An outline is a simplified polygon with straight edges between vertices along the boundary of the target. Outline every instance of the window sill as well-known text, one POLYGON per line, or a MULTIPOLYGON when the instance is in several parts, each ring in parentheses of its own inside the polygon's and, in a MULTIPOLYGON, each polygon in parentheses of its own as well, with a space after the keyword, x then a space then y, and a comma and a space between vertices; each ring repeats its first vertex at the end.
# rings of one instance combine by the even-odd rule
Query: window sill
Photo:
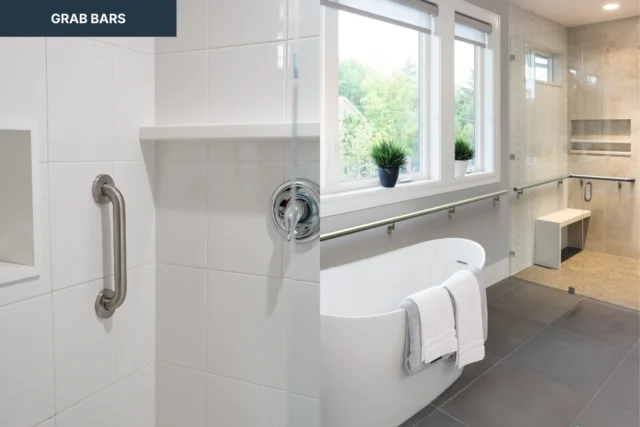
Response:
POLYGON ((432 180, 411 182, 398 184, 395 188, 376 187, 325 195, 321 195, 321 217, 327 217, 365 209, 427 197, 496 183, 500 181, 498 175, 492 172, 477 172, 468 174, 464 177, 455 179, 449 182, 436 181, 432 180))

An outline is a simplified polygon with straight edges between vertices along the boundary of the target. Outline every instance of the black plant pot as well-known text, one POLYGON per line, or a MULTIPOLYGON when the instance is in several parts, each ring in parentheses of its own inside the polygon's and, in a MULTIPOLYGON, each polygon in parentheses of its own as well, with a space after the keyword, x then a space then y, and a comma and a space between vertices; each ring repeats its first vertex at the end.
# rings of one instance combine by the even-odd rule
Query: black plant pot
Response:
POLYGON ((387 188, 391 188, 395 187, 399 177, 400 167, 386 168, 382 168, 378 167, 378 176, 382 186, 387 188))

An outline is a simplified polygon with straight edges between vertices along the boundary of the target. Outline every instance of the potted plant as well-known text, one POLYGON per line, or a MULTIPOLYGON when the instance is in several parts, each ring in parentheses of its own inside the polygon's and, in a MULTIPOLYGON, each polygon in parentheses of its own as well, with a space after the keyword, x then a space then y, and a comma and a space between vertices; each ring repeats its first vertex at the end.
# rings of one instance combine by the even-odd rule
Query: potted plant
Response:
POLYGON ((457 178, 464 177, 469 167, 469 161, 475 157, 475 149, 466 139, 458 137, 455 142, 455 177, 457 178))
POLYGON ((398 180, 400 169, 405 163, 408 151, 389 138, 384 138, 372 145, 370 149, 370 156, 372 161, 378 168, 378 176, 383 187, 391 188, 395 186, 398 180))

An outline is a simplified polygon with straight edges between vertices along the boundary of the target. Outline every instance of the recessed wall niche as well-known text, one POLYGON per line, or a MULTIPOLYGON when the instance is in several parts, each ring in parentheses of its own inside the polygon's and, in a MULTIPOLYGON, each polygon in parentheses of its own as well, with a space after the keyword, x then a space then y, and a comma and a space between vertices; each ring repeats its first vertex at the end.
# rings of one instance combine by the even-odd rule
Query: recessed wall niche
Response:
POLYGON ((31 279, 39 276, 39 257, 40 252, 38 226, 36 219, 38 215, 38 150, 37 131, 36 126, 22 120, 0 119, 0 286, 31 279))

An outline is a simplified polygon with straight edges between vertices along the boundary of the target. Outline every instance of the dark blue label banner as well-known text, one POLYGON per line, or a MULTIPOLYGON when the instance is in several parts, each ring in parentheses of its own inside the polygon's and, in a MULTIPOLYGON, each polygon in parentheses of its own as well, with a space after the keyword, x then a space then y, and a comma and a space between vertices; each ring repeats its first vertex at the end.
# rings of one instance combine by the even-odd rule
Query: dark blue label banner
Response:
POLYGON ((176 36, 176 0, 0 0, 0 37, 19 37, 42 36, 65 37, 169 37, 176 36))

